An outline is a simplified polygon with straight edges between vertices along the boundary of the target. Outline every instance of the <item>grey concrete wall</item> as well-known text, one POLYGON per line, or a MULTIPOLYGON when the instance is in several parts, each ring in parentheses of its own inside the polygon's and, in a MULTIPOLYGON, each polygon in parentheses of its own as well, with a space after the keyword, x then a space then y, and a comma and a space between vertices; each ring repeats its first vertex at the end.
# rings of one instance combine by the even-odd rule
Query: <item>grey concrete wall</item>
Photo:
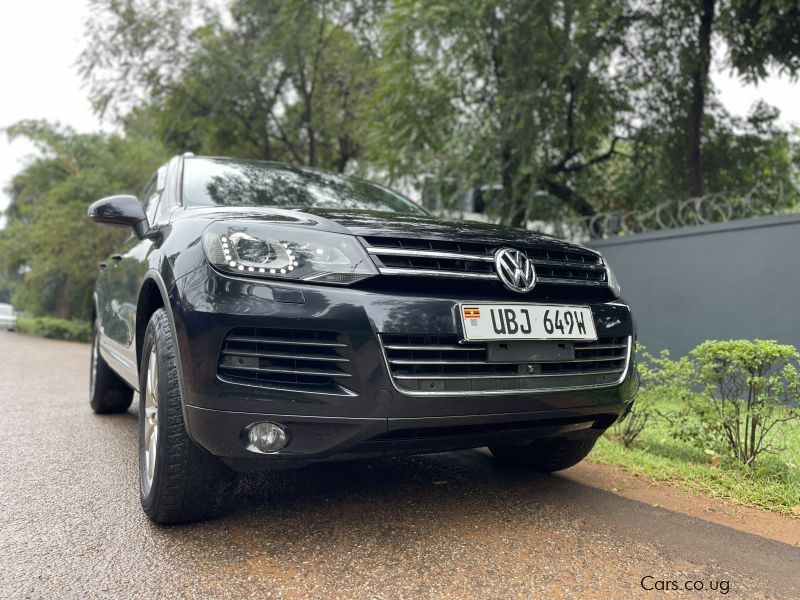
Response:
POLYGON ((639 327, 639 340, 653 352, 666 348, 675 356, 684 355, 698 344, 708 339, 773 339, 800 347, 800 215, 782 215, 661 231, 612 239, 592 241, 589 245, 601 252, 609 261, 622 284, 623 298, 630 303, 639 327))

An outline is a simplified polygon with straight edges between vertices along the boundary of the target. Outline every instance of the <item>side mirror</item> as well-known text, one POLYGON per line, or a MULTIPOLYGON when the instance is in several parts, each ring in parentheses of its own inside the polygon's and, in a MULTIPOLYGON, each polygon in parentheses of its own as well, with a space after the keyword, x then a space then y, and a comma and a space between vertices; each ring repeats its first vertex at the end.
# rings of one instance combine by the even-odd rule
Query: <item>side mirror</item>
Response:
POLYGON ((88 210, 88 215, 94 222, 131 227, 139 239, 145 239, 150 228, 144 208, 135 196, 127 195, 115 195, 98 200, 91 204, 88 210))

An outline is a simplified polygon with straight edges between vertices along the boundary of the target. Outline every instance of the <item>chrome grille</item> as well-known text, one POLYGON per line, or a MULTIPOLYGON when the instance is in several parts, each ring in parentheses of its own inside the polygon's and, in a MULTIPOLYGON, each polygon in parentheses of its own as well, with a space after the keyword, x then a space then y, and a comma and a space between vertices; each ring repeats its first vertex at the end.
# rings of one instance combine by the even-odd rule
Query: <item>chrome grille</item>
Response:
POLYGON ((232 331, 225 337, 219 358, 218 373, 221 378, 236 383, 296 391, 312 391, 348 395, 352 394, 347 382, 353 379, 349 358, 343 353, 349 346, 339 339, 339 334, 332 332, 268 329, 239 328, 232 331))
MULTIPOLYGON (((381 340, 390 375, 399 391, 422 394, 455 394, 510 393, 520 391, 545 391, 599 387, 620 383, 627 370, 630 351, 630 337, 602 337, 593 342, 574 342, 574 358, 550 361, 489 362, 487 342, 458 343, 456 335, 411 335, 381 334, 381 340)), ((559 344, 555 341, 548 344, 559 344)))
MULTIPOLYGON (((369 254, 373 257, 382 275, 431 276, 493 281, 499 281, 494 266, 494 253, 502 245, 493 245, 407 238, 394 238, 369 236, 362 239, 369 254)), ((607 286, 606 271, 599 256, 574 250, 564 251, 556 249, 520 248, 535 265, 538 282, 547 284, 607 286)))

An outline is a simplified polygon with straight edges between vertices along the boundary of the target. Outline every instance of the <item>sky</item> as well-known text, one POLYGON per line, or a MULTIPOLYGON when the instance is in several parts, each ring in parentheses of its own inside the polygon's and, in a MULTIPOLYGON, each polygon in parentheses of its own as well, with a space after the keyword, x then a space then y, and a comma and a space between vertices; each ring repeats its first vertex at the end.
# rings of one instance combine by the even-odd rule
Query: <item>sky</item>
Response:
MULTIPOLYGON (((75 64, 82 49, 84 24, 89 14, 89 0, 26 0, 22 2, 3 2, 0 15, 0 79, 4 84, 0 99, 0 130, 21 119, 46 119, 60 122, 82 132, 112 129, 108 123, 102 123, 93 113, 75 64)), ((800 124, 800 85, 774 75, 757 86, 745 85, 716 65, 713 79, 725 107, 734 114, 745 115, 754 102, 761 98, 781 109, 783 123, 800 124)), ((0 133, 0 191, 6 187, 11 178, 34 152, 34 148, 24 140, 9 142, 5 134, 0 133)), ((0 211, 7 205, 8 199, 4 192, 0 192, 0 211)))
MULTIPOLYGON (((100 120, 93 114, 75 65, 76 60, 81 50, 84 23, 89 13, 87 0, 26 0, 22 2, 3 2, 0 11, 0 77, 4 87, 0 95, 0 130, 22 119, 45 119, 59 121, 81 132, 95 131, 101 128, 100 120)), ((0 131, 0 189, 4 190, 11 178, 34 152, 33 146, 23 139, 9 143, 6 135, 0 131)), ((7 205, 7 197, 3 191, 0 195, 0 211, 7 205)))

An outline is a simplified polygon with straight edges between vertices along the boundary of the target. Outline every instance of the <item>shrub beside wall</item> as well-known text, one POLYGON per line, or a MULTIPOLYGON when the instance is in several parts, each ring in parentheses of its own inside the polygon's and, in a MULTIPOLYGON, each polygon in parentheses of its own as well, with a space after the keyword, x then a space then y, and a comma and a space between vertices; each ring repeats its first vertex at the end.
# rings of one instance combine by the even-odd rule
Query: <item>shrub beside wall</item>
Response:
POLYGON ((695 348, 688 357, 673 361, 666 352, 655 358, 640 347, 638 365, 642 385, 639 396, 628 418, 615 426, 612 437, 620 440, 625 447, 630 447, 647 425, 656 419, 668 422, 673 437, 700 447, 727 454, 740 464, 752 467, 761 454, 776 453, 782 451, 781 436, 783 428, 800 421, 800 372, 797 367, 800 355, 795 347, 766 340, 734 340, 730 341, 708 341, 695 348), (663 399, 679 407, 664 413, 654 407, 663 399))
POLYGON ((733 341, 708 341, 696 348, 692 353, 699 366, 698 379, 704 387, 703 397, 706 401, 703 420, 709 436, 718 440, 718 445, 723 446, 741 463, 751 466, 761 454, 782 450, 769 436, 783 424, 800 419, 800 375, 796 366, 800 355, 793 346, 762 340, 737 340, 733 341))
POLYGON ((17 330, 22 333, 34 336, 70 341, 87 342, 91 341, 91 326, 89 322, 62 319, 50 317, 18 317, 17 322, 17 330))

